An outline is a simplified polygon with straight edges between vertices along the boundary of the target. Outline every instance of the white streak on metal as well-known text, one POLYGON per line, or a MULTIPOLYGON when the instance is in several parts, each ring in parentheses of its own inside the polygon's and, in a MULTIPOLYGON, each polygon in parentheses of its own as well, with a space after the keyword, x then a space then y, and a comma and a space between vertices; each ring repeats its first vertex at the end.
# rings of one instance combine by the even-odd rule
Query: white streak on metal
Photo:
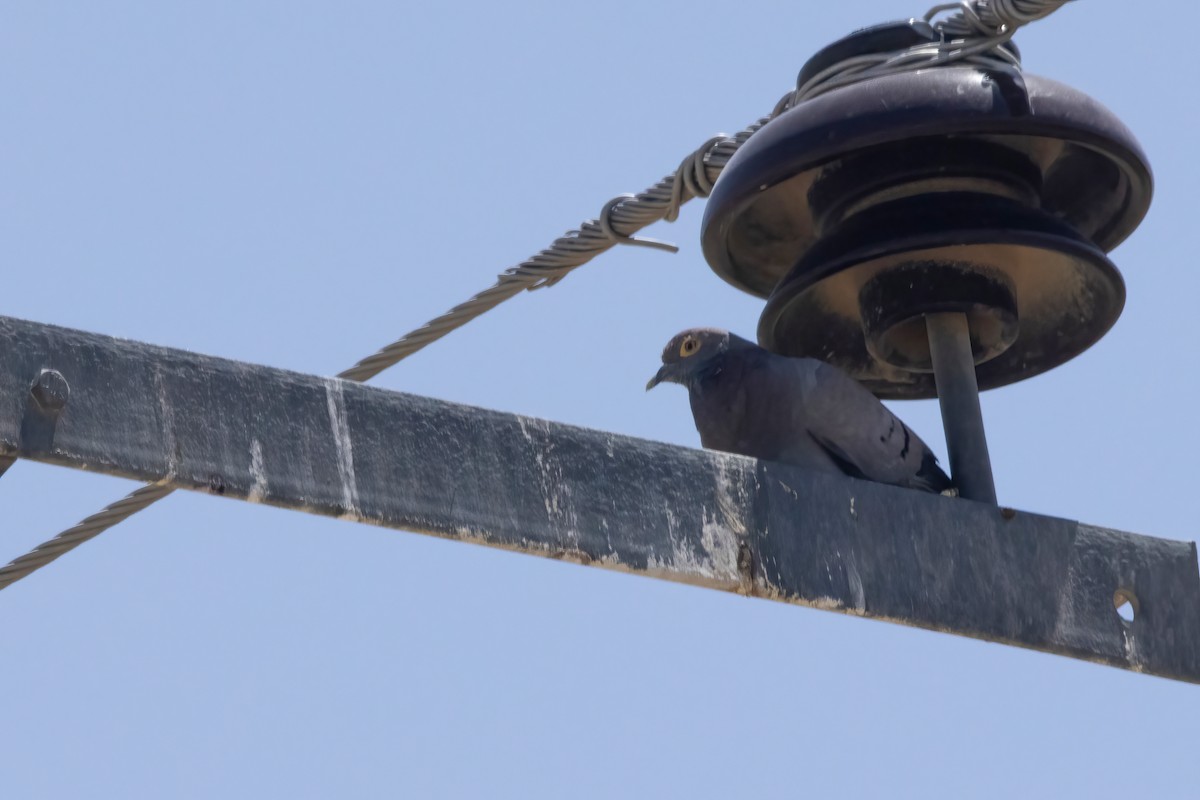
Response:
POLYGON ((165 383, 160 369, 154 368, 154 378, 162 423, 166 454, 168 472, 166 478, 174 478, 178 473, 178 446, 175 434, 175 423, 173 410, 166 393, 165 383))
POLYGON ((710 577, 724 580, 741 581, 737 563, 738 551, 738 535, 726 525, 707 521, 702 525, 701 545, 710 557, 712 573, 710 577))
POLYGON ((358 506, 358 497, 351 439, 343 392, 343 382, 337 379, 325 379, 327 407, 337 456, 337 464, 342 490, 342 504, 346 510, 339 518, 343 519, 356 520, 361 518, 358 506))
POLYGON ((522 434, 528 443, 536 464, 538 478, 548 522, 562 537, 561 546, 568 548, 577 547, 581 537, 577 513, 571 495, 571 487, 565 482, 561 463, 554 456, 555 441, 548 420, 516 416, 517 422, 522 434))
POLYGON ((742 510, 745 505, 745 498, 741 496, 740 485, 731 482, 725 468, 736 466, 721 464, 716 471, 716 509, 702 508, 702 519, 699 541, 679 530, 680 522, 670 508, 664 508, 671 550, 661 555, 650 553, 647 563, 650 573, 684 574, 728 588, 742 585, 738 566, 739 541, 747 535, 746 524, 742 510))
POLYGON ((853 603, 853 610, 861 615, 867 612, 864 587, 853 555, 849 555, 843 559, 848 585, 853 603))
MULTIPOLYGON (((1125 655, 1128 661, 1129 669, 1139 672, 1144 671, 1144 660, 1139 651, 1137 638, 1130 628, 1129 624, 1122 621, 1122 631, 1124 649, 1125 655)), ((1114 606, 1114 614, 1117 612, 1114 606)))
POLYGON ((265 469, 262 445, 256 437, 252 442, 250 454, 251 459, 249 469, 251 475, 253 479, 253 483, 248 493, 247 500, 251 502, 260 503, 264 498, 267 487, 267 475, 265 469))
MULTIPOLYGON (((740 477, 742 473, 741 467, 738 461, 722 459, 714 472, 717 504, 717 522, 737 536, 744 537, 749 533, 746 526, 745 509, 748 500, 744 492, 744 485, 740 480, 736 484, 730 480, 729 472, 733 471, 740 477)), ((735 541, 733 561, 736 572, 736 555, 737 547, 735 541)))

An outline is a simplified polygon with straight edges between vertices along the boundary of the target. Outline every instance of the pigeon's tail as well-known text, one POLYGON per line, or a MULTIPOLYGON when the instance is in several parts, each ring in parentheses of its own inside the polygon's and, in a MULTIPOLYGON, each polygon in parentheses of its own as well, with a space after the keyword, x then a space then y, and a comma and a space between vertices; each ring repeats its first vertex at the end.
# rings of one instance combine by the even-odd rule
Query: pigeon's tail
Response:
POLYGON ((913 479, 913 483, 917 488, 936 493, 940 493, 953 487, 953 483, 949 477, 938 464, 936 458, 930 450, 926 449, 923 455, 920 467, 913 479))

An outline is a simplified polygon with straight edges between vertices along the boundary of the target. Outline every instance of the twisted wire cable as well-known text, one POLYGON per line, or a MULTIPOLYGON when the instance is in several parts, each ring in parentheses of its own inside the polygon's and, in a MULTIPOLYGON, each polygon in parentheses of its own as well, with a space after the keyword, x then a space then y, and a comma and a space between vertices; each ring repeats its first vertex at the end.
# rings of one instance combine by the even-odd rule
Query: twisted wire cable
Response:
MULTIPOLYGON (((709 196, 716 180, 735 152, 770 120, 804 100, 869 78, 951 64, 979 66, 984 69, 1020 70, 1019 60, 1005 45, 1019 27, 1049 15, 1072 0, 967 0, 934 6, 922 18, 939 40, 898 51, 855 57, 829 67, 782 97, 772 112, 733 136, 716 135, 684 159, 676 170, 639 194, 617 196, 604 205, 600 216, 563 235, 534 256, 502 272, 493 285, 336 375, 342 379, 364 382, 521 292, 553 286, 570 272, 618 244, 650 247, 675 252, 678 248, 665 242, 634 237, 642 229, 661 220, 675 222, 681 206, 693 198, 709 196)), ((171 493, 173 488, 157 482, 141 488, 0 569, 0 590, 171 493)))
POLYGON ((958 9, 956 13, 940 23, 939 29, 948 36, 958 37, 973 36, 998 36, 1049 15, 1072 0, 976 0, 976 2, 962 2, 936 6, 925 15, 926 22, 946 10, 958 9))
POLYGON ((53 561, 76 547, 172 493, 175 488, 163 482, 146 485, 83 520, 52 539, 39 545, 29 552, 19 557, 0 569, 0 589, 3 589, 53 561))
POLYGON ((770 117, 764 117, 734 136, 716 135, 685 158, 678 169, 639 194, 617 196, 605 205, 599 218, 586 221, 579 228, 566 233, 537 254, 500 274, 492 286, 343 371, 336 377, 359 381, 367 380, 519 293, 552 286, 573 270, 619 244, 641 245, 675 252, 676 246, 654 240, 634 238, 633 234, 660 220, 674 221, 678 216, 680 206, 696 197, 707 197, 720 173, 733 155, 770 117))
POLYGON ((871 78, 932 67, 952 65, 975 66, 985 70, 1019 71, 1020 63, 1014 52, 1006 45, 1020 27, 1047 16, 1073 0, 965 0, 933 6, 924 16, 923 21, 936 41, 897 51, 864 55, 844 60, 815 75, 782 100, 775 110, 775 115, 801 102, 831 90, 871 78), (950 10, 956 13, 938 18, 950 10))
POLYGON ((492 286, 343 371, 337 377, 364 382, 520 292, 553 286, 570 272, 619 243, 676 249, 662 242, 632 238, 634 233, 659 220, 676 221, 681 206, 694 197, 707 197, 715 181, 735 151, 771 119, 800 102, 837 88, 884 75, 952 64, 973 65, 988 69, 1016 70, 1021 66, 1014 53, 1004 46, 1019 27, 1046 16, 1071 0, 966 0, 962 3, 934 6, 923 18, 940 40, 895 52, 851 58, 829 67, 783 97, 771 113, 734 136, 716 136, 686 157, 675 172, 637 195, 623 195, 607 202, 599 219, 590 220, 561 237, 533 257, 501 273, 492 286), (953 9, 957 12, 933 23, 937 16, 953 9))

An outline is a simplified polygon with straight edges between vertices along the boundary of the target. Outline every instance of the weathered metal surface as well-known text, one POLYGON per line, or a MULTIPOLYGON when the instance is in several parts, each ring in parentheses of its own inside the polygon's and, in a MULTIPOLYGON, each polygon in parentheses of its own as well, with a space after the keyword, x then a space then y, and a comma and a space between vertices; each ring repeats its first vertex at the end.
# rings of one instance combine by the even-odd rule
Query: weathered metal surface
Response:
POLYGON ((0 453, 146 480, 166 479, 180 487, 575 561, 1054 652, 1173 678, 1200 682, 1200 585, 1195 544, 1160 540, 982 504, 804 471, 777 464, 683 448, 367 387, 0 317, 0 453), (70 401, 53 420, 29 401, 30 387, 44 368, 58 371, 70 387, 70 401), (1136 619, 1126 623, 1112 602, 1118 589, 1136 598, 1136 619))

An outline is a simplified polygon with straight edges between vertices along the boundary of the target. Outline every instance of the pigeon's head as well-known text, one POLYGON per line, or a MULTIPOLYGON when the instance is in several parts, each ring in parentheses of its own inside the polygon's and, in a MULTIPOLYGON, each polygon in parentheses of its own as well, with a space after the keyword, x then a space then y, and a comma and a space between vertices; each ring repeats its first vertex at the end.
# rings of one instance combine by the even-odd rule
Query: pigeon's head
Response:
POLYGON ((647 384, 647 391, 664 382, 672 382, 687 386, 718 367, 720 357, 730 349, 731 343, 744 341, 726 331, 713 328, 697 328, 684 331, 673 337, 663 350, 662 357, 663 365, 647 384))

